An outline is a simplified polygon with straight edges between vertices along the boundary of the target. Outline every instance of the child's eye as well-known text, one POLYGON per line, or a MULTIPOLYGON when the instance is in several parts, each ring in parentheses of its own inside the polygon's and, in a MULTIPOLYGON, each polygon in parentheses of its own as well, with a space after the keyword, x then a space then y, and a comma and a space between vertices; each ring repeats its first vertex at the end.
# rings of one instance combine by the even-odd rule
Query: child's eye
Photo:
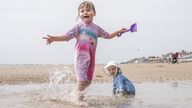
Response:
POLYGON ((112 69, 108 69, 108 71, 113 71, 117 69, 115 68, 110 68, 112 69))
POLYGON ((85 10, 81 10, 81 13, 85 12, 83 11, 85 10))
POLYGON ((85 10, 88 12, 89 12, 92 10, 90 9, 85 10))

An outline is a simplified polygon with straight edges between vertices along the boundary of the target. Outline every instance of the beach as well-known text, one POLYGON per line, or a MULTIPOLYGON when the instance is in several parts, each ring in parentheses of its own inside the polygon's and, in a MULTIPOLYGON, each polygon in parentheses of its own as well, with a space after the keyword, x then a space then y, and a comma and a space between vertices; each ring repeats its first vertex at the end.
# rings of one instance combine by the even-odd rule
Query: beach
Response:
MULTIPOLYGON (((181 63, 177 64, 159 63, 148 64, 150 63, 146 64, 122 64, 120 65, 124 75, 126 75, 131 81, 135 83, 148 82, 160 82, 179 81, 191 81, 192 79, 192 63, 181 63)), ((71 80, 76 81, 76 76, 74 70, 74 66, 72 65, 1 65, 0 68, 0 83, 16 84, 21 83, 45 83, 49 82, 50 72, 55 70, 53 69, 58 69, 62 70, 63 67, 67 67, 72 71, 71 80)), ((103 71, 103 64, 97 64, 95 68, 94 76, 93 81, 98 82, 110 82, 112 81, 112 77, 107 77, 103 71)))
MULTIPOLYGON (((132 81, 136 88, 136 94, 134 97, 126 98, 114 98, 112 95, 112 77, 107 76, 103 71, 104 64, 96 64, 93 82, 89 88, 85 92, 85 98, 84 100, 87 104, 87 108, 109 107, 110 108, 139 108, 179 108, 190 108, 192 101, 192 96, 191 92, 192 88, 192 69, 191 67, 192 63, 181 63, 177 64, 159 63, 155 63, 149 64, 121 64, 120 66, 124 74, 132 81)), ((77 103, 76 103, 73 91, 76 85, 76 77, 73 65, 53 65, 49 64, 45 65, 36 65, 0 65, 0 102, 2 108, 12 108, 14 105, 14 108, 64 108, 83 108, 77 103)))

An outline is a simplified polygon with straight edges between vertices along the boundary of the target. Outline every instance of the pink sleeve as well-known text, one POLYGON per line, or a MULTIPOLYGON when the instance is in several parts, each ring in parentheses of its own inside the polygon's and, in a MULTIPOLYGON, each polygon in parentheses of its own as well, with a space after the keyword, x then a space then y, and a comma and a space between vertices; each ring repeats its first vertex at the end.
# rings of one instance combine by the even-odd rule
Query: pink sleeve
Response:
POLYGON ((100 27, 98 25, 98 36, 103 38, 108 39, 109 37, 109 33, 104 30, 100 27))
POLYGON ((74 27, 65 34, 66 38, 67 36, 67 41, 68 41, 78 36, 79 34, 79 25, 77 25, 74 27))

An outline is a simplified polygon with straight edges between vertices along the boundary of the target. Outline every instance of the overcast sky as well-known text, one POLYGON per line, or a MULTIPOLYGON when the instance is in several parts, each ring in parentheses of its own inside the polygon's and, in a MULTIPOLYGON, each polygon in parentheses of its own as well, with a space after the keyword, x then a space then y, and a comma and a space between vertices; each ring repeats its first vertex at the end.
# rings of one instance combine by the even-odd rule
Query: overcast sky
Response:
MULTIPOLYGON (((111 60, 115 60, 119 62, 127 61, 136 57, 149 56, 153 55, 156 56, 170 52, 185 50, 192 51, 192 0, 91 0, 95 5, 97 14, 94 19, 94 23, 100 26, 107 31, 111 32, 122 27, 128 28, 131 24, 136 22, 138 25, 138 32, 134 33, 126 33, 121 37, 110 40, 99 38, 96 55, 96 63, 105 63, 111 60)), ((46 45, 45 40, 41 39, 48 34, 53 35, 59 35, 64 34, 75 25, 79 22, 76 21, 78 5, 83 1, 81 0, 0 0, 0 64, 72 64, 74 60, 74 49, 76 40, 74 39, 68 42, 56 42, 51 45, 46 45)))

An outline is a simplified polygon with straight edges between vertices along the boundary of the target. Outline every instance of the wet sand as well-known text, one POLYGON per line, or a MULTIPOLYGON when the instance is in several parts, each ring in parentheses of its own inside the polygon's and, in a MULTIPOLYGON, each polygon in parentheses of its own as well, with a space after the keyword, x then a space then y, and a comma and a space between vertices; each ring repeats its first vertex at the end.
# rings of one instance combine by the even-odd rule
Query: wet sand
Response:
MULTIPOLYGON (((160 82, 179 81, 191 81, 192 79, 192 63, 184 63, 174 64, 160 63, 156 63, 154 64, 121 64, 121 67, 124 75, 125 74, 133 83, 148 82, 160 82)), ((76 81, 76 78, 73 65, 0 65, 0 83, 18 84, 19 83, 45 83, 49 82, 49 75, 51 71, 54 71, 54 69, 61 69, 66 66, 70 68, 73 72, 74 73, 70 79, 76 81)), ((100 82, 111 82, 112 78, 107 76, 103 73, 103 66, 105 66, 101 64, 97 64, 95 70, 93 81, 100 82)))

